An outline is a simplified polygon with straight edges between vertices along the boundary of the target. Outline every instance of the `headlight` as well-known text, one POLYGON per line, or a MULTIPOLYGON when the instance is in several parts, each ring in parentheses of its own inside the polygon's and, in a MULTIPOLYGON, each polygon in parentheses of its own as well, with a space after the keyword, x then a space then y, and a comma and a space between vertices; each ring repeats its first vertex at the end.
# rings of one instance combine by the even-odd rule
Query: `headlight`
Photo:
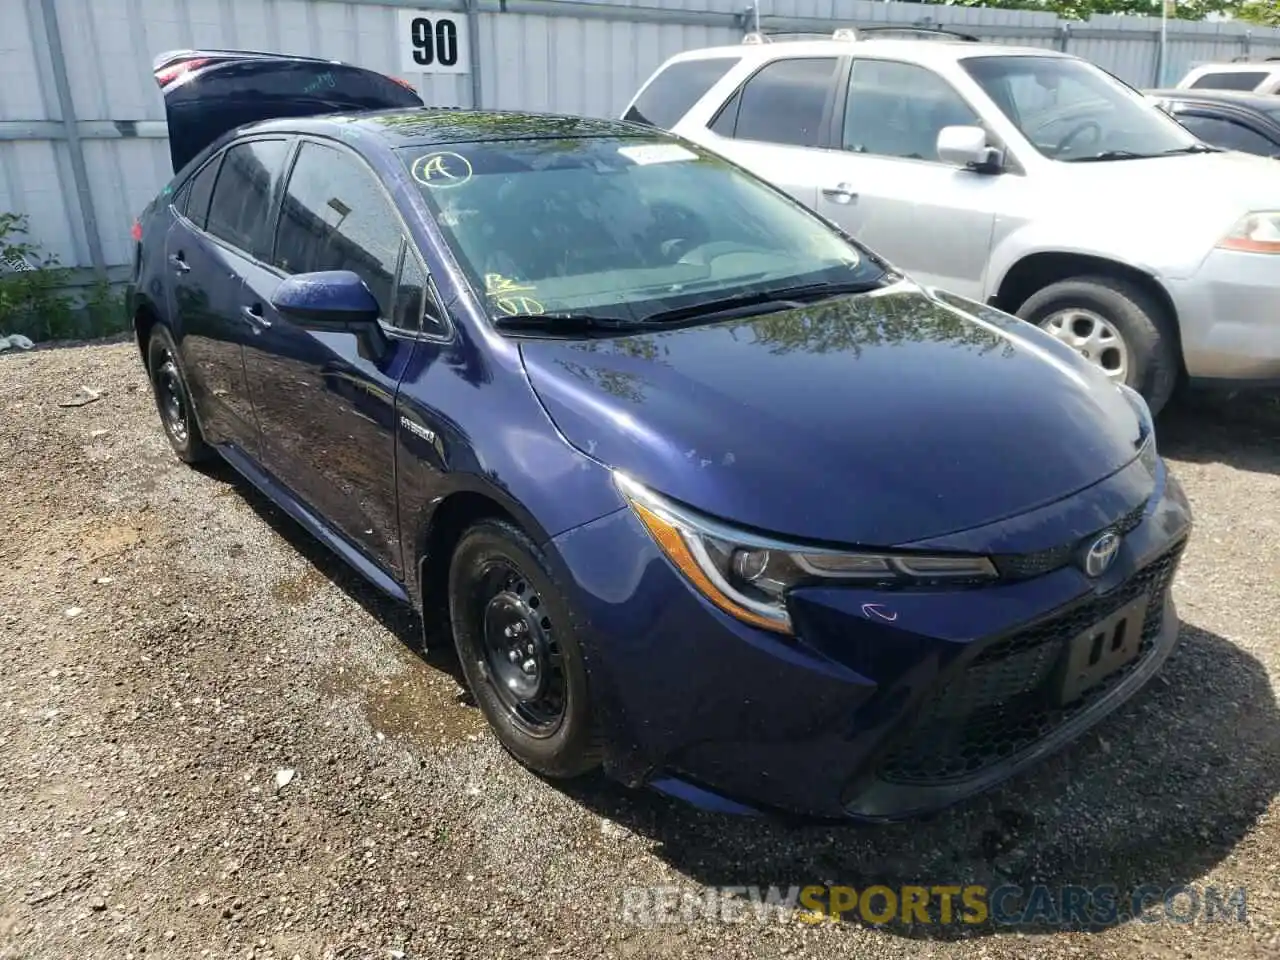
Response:
POLYGON ((1262 211, 1248 214, 1240 219, 1232 229, 1216 246, 1222 249, 1255 253, 1280 254, 1280 211, 1262 211))
POLYGON ((967 583, 995 579, 998 572, 987 557, 967 555, 925 555, 907 552, 846 552, 787 543, 739 530, 675 504, 622 474, 614 472, 615 484, 667 557, 710 602, 736 618, 759 627, 781 633, 793 632, 786 606, 786 592, 801 583, 834 582, 899 585, 915 583, 967 583))

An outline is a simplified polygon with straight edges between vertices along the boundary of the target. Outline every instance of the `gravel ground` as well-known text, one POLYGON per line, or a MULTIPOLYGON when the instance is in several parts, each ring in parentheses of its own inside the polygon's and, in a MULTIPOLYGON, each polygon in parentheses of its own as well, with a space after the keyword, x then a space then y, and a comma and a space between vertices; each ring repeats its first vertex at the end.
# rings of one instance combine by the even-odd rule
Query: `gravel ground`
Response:
POLYGON ((163 439, 133 345, 117 341, 0 357, 0 958, 145 957, 637 957, 1242 958, 1280 955, 1280 733, 1275 696, 1280 654, 1280 404, 1272 397, 1217 402, 1165 416, 1161 444, 1192 498, 1199 524, 1175 588, 1184 624, 1180 648, 1159 679, 1093 733, 1029 777, 925 822, 875 828, 721 819, 598 780, 559 789, 524 771, 503 753, 459 688, 450 657, 417 653, 415 620, 378 596, 225 468, 199 473, 176 462, 163 439), (688 921, 650 926, 622 919, 624 887, 826 883, 907 883, 1186 884, 1248 889, 1248 922, 1126 923, 1080 932, 832 923, 688 921), (103 394, 87 406, 61 407, 84 384, 103 394))

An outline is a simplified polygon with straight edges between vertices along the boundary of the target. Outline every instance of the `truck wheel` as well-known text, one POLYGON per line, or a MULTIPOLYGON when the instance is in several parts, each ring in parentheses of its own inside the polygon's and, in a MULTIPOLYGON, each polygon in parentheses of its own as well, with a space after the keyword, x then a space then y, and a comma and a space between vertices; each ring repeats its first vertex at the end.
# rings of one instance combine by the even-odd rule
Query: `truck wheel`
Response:
POLYGON ((1088 276, 1067 279, 1050 285, 1034 293, 1016 312, 1021 319, 1034 323, 1102 369, 1113 381, 1128 385, 1143 395, 1154 414, 1158 414, 1168 401, 1177 382, 1179 370, 1177 347, 1172 318, 1155 298, 1139 286, 1122 279, 1105 276, 1088 276))

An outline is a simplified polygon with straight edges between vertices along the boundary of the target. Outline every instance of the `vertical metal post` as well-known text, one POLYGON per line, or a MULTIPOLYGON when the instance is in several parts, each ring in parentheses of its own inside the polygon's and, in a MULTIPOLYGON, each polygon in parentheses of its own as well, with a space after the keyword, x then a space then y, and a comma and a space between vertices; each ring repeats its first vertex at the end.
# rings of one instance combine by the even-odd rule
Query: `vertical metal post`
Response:
POLYGON ((58 23, 55 0, 39 0, 47 41, 51 67, 60 108, 75 186, 92 267, 100 280, 106 280, 106 261, 93 203, 82 143, 78 131, 76 113, 69 82, 63 45, 58 23))
POLYGON ((1059 52, 1067 53, 1069 49, 1071 30, 1071 26, 1070 22, 1062 22, 1058 28, 1057 48, 1059 52))
POLYGON ((480 29, 479 0, 466 0, 465 9, 468 23, 471 97, 472 101, 472 109, 483 109, 482 99, 483 93, 480 57, 480 29))
POLYGON ((1161 0, 1161 25, 1154 83, 1157 88, 1163 88, 1167 56, 1168 28, 1168 16, 1170 3, 1177 0, 1161 0))

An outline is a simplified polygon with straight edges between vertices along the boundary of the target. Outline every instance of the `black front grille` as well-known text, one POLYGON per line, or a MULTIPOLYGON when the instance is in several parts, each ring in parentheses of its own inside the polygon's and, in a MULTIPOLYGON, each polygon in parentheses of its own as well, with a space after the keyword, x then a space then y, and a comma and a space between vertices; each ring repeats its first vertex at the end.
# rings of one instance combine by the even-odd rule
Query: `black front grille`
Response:
POLYGON ((1023 752, 1102 697, 1151 654, 1160 631, 1165 598, 1186 541, 1181 542, 1117 588, 1025 630, 989 643, 928 699, 910 731, 889 751, 877 771, 882 780, 904 783, 933 784, 967 778, 1023 752), (1052 682, 1071 640, 1144 594, 1150 593, 1138 656, 1072 702, 1062 705, 1052 702, 1052 682))
POLYGON ((1123 537, 1138 527, 1142 521, 1147 504, 1145 500, 1115 522, 1078 541, 1026 554, 1012 554, 998 555, 992 558, 1001 576, 1007 579, 1027 579, 1045 574, 1069 564, 1083 544, 1089 542, 1106 530, 1111 530, 1123 537))

